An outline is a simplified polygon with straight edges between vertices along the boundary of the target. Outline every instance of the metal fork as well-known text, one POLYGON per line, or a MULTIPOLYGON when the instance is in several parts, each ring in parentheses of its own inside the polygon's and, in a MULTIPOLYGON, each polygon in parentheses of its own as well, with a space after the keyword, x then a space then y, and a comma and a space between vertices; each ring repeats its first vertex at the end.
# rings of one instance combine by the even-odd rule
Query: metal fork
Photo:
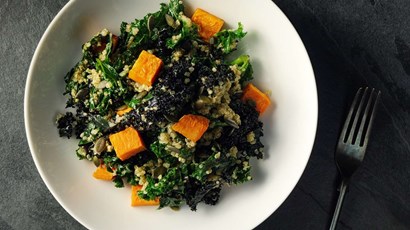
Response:
POLYGON ((335 154, 335 160, 342 178, 342 182, 340 186, 339 196, 330 227, 331 230, 335 229, 349 181, 352 175, 360 165, 363 160, 366 150, 370 133, 377 108, 380 95, 380 91, 373 88, 370 93, 367 87, 365 89, 361 88, 357 91, 353 102, 351 106, 338 142, 335 154))

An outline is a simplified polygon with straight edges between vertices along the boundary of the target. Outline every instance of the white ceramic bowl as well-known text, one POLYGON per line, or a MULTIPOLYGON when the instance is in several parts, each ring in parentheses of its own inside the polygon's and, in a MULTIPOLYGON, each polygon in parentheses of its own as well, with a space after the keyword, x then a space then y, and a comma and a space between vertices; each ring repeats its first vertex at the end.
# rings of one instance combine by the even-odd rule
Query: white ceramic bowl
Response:
POLYGON ((187 14, 191 14, 194 8, 200 7, 226 20, 226 27, 236 27, 237 22, 242 22, 248 34, 241 44, 239 52, 251 54, 254 70, 255 84, 264 90, 271 90, 276 109, 269 108, 262 117, 265 133, 266 159, 253 162, 253 182, 224 189, 218 206, 199 205, 197 213, 185 208, 177 212, 167 209, 157 210, 153 207, 134 208, 130 206, 130 188, 117 189, 110 183, 93 179, 91 175, 95 167, 90 162, 78 160, 75 154, 76 140, 59 138, 54 122, 56 114, 64 111, 65 104, 63 76, 81 58, 81 45, 104 27, 118 34, 120 23, 143 17, 146 13, 158 11, 161 0, 71 0, 59 13, 49 26, 39 44, 32 60, 28 75, 25 94, 25 120, 27 137, 34 161, 43 180, 58 202, 77 220, 89 229, 153 229, 157 228, 178 229, 251 229, 259 224, 275 211, 290 193, 298 181, 307 163, 314 141, 317 122, 317 97, 315 81, 310 61, 301 40, 289 21, 274 3, 269 0, 206 0, 186 0, 187 14))

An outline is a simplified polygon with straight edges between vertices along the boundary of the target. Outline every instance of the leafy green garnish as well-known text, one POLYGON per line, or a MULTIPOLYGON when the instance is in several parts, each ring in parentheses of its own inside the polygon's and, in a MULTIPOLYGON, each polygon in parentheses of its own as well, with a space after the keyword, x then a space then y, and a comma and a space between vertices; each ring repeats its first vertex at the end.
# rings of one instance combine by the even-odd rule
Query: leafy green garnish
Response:
POLYGON ((247 33, 243 31, 243 27, 241 23, 238 23, 238 27, 236 30, 226 29, 219 32, 215 35, 215 38, 214 45, 216 48, 221 50, 223 54, 228 54, 235 50, 236 50, 238 42, 244 37, 247 33))
POLYGON ((170 0, 168 4, 169 10, 170 17, 171 16, 175 18, 178 18, 180 14, 184 12, 184 6, 182 2, 183 1, 177 0, 170 0))
POLYGON ((250 175, 250 167, 241 167, 244 165, 241 165, 237 167, 233 170, 232 177, 232 183, 237 184, 243 183, 252 179, 250 175))
POLYGON ((99 102, 96 108, 97 111, 99 111, 99 113, 103 115, 107 114, 109 105, 109 102, 112 97, 112 91, 110 90, 104 89, 102 94, 101 94, 99 102))
POLYGON ((145 101, 147 101, 153 98, 153 94, 152 92, 148 92, 143 98, 137 98, 138 94, 137 94, 129 100, 127 101, 126 99, 125 103, 130 107, 136 109, 139 105, 145 101))
POLYGON ((159 158, 162 158, 166 156, 168 154, 165 148, 166 145, 164 144, 159 143, 159 141, 157 141, 153 142, 150 146, 150 150, 159 158))
POLYGON ((109 124, 107 120, 101 116, 99 115, 95 115, 97 116, 92 116, 90 120, 91 120, 92 123, 94 123, 95 127, 99 128, 101 130, 105 130, 109 128, 109 124))
POLYGON ((133 22, 129 24, 124 21, 121 25, 121 34, 120 36, 123 40, 123 46, 121 47, 122 51, 119 56, 113 67, 117 70, 121 71, 125 65, 132 65, 136 58, 142 50, 146 49, 156 41, 158 40, 158 32, 165 28, 167 25, 165 19, 165 14, 168 13, 168 9, 169 9, 167 4, 161 4, 160 10, 156 12, 147 14, 145 17, 139 20, 137 19, 133 22))
POLYGON ((145 192, 141 191, 137 194, 142 198, 148 200, 152 200, 164 194, 170 193, 174 190, 179 188, 183 188, 184 184, 184 176, 188 174, 188 169, 186 164, 182 164, 178 167, 174 167, 169 169, 163 177, 157 181, 148 175, 146 178, 148 182, 147 188, 146 186, 145 192))
POLYGON ((171 196, 167 196, 165 193, 160 199, 159 209, 166 207, 180 207, 182 205, 183 201, 184 200, 180 197, 171 196))
POLYGON ((195 164, 194 167, 193 172, 191 175, 191 176, 199 181, 203 181, 207 178, 204 177, 209 174, 212 170, 212 168, 216 166, 217 162, 217 160, 215 156, 215 154, 213 154, 204 161, 198 164, 195 164))
POLYGON ((251 64, 249 55, 242 55, 230 63, 232 65, 236 65, 238 70, 241 72, 241 77, 240 81, 241 83, 247 81, 249 81, 253 79, 253 69, 251 64))
POLYGON ((179 43, 180 45, 182 40, 183 41, 189 39, 196 39, 198 36, 197 30, 197 26, 193 23, 192 23, 191 19, 184 15, 184 6, 181 1, 177 0, 170 0, 169 7, 169 12, 170 16, 172 16, 174 20, 176 20, 181 24, 176 30, 176 31, 171 38, 167 40, 166 44, 169 49, 174 49, 179 43))
POLYGON ((211 129, 218 127, 223 127, 228 126, 230 125, 225 122, 220 121, 218 120, 214 120, 213 122, 212 120, 209 126, 210 130, 211 129))
POLYGON ((109 126, 108 121, 103 118, 103 117, 99 115, 96 115, 89 118, 86 128, 82 134, 82 138, 79 143, 79 147, 90 143, 94 141, 98 138, 101 137, 102 133, 109 128, 109 126))
POLYGON ((180 151, 179 156, 186 159, 192 156, 193 154, 189 149, 185 148, 181 148, 180 151))
POLYGON ((100 60, 101 59, 96 59, 96 69, 97 71, 101 71, 103 79, 109 82, 115 87, 117 87, 118 78, 118 74, 114 68, 107 63, 100 60))
POLYGON ((130 162, 124 162, 119 159, 115 154, 116 153, 105 153, 102 157, 104 163, 107 167, 107 171, 115 173, 113 180, 115 187, 123 187, 124 185, 123 179, 125 179, 129 184, 134 185, 136 184, 136 181, 134 173, 134 165, 130 162))

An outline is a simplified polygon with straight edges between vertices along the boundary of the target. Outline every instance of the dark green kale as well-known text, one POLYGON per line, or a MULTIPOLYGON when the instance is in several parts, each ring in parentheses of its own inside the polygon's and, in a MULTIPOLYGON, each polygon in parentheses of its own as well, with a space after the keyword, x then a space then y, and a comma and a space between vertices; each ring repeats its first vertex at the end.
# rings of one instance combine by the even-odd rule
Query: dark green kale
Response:
POLYGON ((206 192, 203 197, 202 200, 205 204, 210 205, 216 205, 219 200, 220 196, 221 188, 221 186, 215 186, 217 187, 213 187, 206 192))
POLYGON ((170 0, 168 4, 169 9, 169 13, 171 17, 178 18, 180 15, 180 13, 184 13, 184 5, 182 1, 178 0, 170 0))
POLYGON ((161 9, 154 13, 150 13, 146 15, 143 19, 137 19, 133 22, 129 24, 125 22, 122 23, 120 29, 121 33, 120 37, 119 48, 114 56, 116 61, 115 62, 114 67, 117 71, 121 71, 125 65, 131 66, 135 61, 135 57, 137 57, 142 50, 147 49, 154 48, 153 44, 154 45, 157 41, 160 36, 160 32, 167 26, 165 19, 165 15, 168 11, 168 5, 164 4, 161 4, 161 9))
POLYGON ((234 75, 232 71, 230 69, 228 65, 224 64, 214 65, 215 66, 209 65, 199 64, 198 69, 199 67, 198 76, 198 83, 199 87, 203 87, 206 89, 211 89, 215 86, 223 84, 234 79, 234 75))
POLYGON ((162 158, 166 156, 167 154, 168 156, 168 152, 165 150, 165 146, 167 145, 159 143, 159 141, 156 141, 150 144, 150 149, 158 158, 162 158))
POLYGON ((181 207, 184 203, 183 194, 176 192, 173 191, 168 194, 163 194, 160 199, 159 209, 166 207, 177 208, 181 207))
POLYGON ((192 211, 196 211, 197 207, 197 205, 201 202, 205 201, 205 203, 211 205, 215 205, 219 198, 221 188, 220 187, 221 185, 215 181, 207 181, 202 183, 194 178, 190 178, 185 185, 185 196, 186 204, 190 207, 192 211))
MULTIPOLYGON (((222 30, 208 41, 203 41, 198 34, 198 28, 184 13, 184 6, 181 0, 170 0, 169 4, 161 4, 160 10, 130 23, 122 23, 119 37, 104 30, 83 45, 83 58, 64 78, 66 85, 65 94, 69 96, 66 106, 76 108, 76 114, 68 113, 57 121, 60 136, 70 137, 73 132, 80 141, 76 153, 79 158, 91 160, 97 165, 102 164, 107 165, 107 170, 114 173, 113 181, 116 187, 123 187, 125 182, 132 185, 146 181, 143 190, 137 194, 142 198, 148 200, 160 198, 159 208, 168 207, 178 207, 187 204, 194 212, 200 202, 213 206, 218 202, 222 186, 228 184, 237 184, 251 180, 249 161, 251 157, 262 158, 263 144, 259 141, 262 134, 262 124, 258 119, 259 115, 252 104, 242 102, 237 89, 230 91, 230 98, 209 105, 210 110, 209 114, 200 112, 195 102, 204 98, 211 102, 221 87, 233 85, 238 86, 233 68, 241 73, 240 84, 252 79, 253 69, 248 55, 243 55, 231 62, 225 60, 226 55, 237 49, 238 42, 246 35, 240 22, 236 30, 222 30), (185 114, 204 114, 211 122, 207 132, 219 131, 220 136, 201 140, 193 147, 187 144, 177 149, 172 149, 172 145, 160 143, 157 136, 167 131, 167 126, 176 122, 185 114), (101 140, 109 142, 109 134, 121 131, 130 126, 136 128, 141 135, 147 149, 123 161, 117 157, 115 151, 106 150, 96 153, 96 143, 101 140), (147 50, 161 59, 164 64, 158 74, 156 82, 148 92, 136 88, 126 75, 142 50, 147 50), (240 126, 218 114, 212 114, 222 102, 240 117, 240 126), (116 110, 125 105, 131 107, 131 111, 121 117, 115 115, 116 110), (145 169, 144 178, 135 175, 136 166, 145 169), (97 73, 97 79, 92 78, 97 73)), ((178 133, 174 139, 185 143, 185 138, 178 133)))
POLYGON ((153 98, 153 96, 152 92, 150 92, 145 95, 146 96, 141 96, 141 94, 136 94, 129 100, 125 100, 125 104, 126 104, 130 107, 134 109, 136 109, 144 102, 149 100, 153 98))
POLYGON ((116 187, 124 187, 123 180, 125 180, 128 184, 135 185, 137 182, 134 171, 134 166, 136 165, 139 167, 143 166, 144 164, 156 157, 151 153, 147 151, 144 151, 124 161, 122 161, 117 157, 115 153, 111 152, 104 152, 101 157, 103 162, 107 167, 107 171, 115 173, 113 181, 116 187))
POLYGON ((241 23, 238 23, 238 27, 236 30, 226 29, 219 32, 214 36, 214 46, 218 49, 224 54, 228 54, 237 49, 237 45, 242 38, 247 34, 243 31, 243 27, 241 23))
POLYGON ((239 156, 247 158, 256 156, 259 159, 263 157, 263 149, 264 145, 261 143, 260 138, 263 134, 263 130, 262 129, 263 125, 261 121, 259 121, 259 113, 255 109, 254 105, 247 103, 243 103, 240 99, 240 94, 232 96, 230 106, 234 112, 238 114, 241 118, 241 123, 238 129, 233 128, 229 129, 226 128, 224 129, 219 143, 223 146, 228 149, 234 146, 236 146, 239 152, 239 156), (251 132, 255 133, 254 134, 254 143, 250 143, 247 139, 247 135, 251 132))
POLYGON ((195 178, 189 176, 191 170, 189 165, 185 164, 181 164, 178 166, 169 168, 161 179, 156 179, 148 175, 146 178, 148 183, 147 187, 145 188, 144 192, 140 191, 138 195, 144 199, 149 200, 155 199, 156 197, 160 197, 160 204, 159 209, 167 206, 174 207, 179 207, 185 203, 194 211, 195 211, 198 204, 203 201, 207 204, 214 205, 219 199, 221 184, 217 181, 200 181, 195 178))
POLYGON ((81 139, 79 143, 80 146, 86 145, 93 142, 93 141, 97 140, 97 138, 101 137, 104 132, 109 129, 109 126, 108 121, 101 116, 100 115, 97 115, 93 116, 89 116, 87 120, 86 125, 84 130, 81 131, 82 135, 81 139))
POLYGON ((59 132, 60 137, 64 137, 70 138, 72 135, 76 121, 75 117, 74 116, 71 112, 67 112, 66 114, 61 116, 62 117, 58 117, 56 121, 57 125, 57 128, 59 132))
POLYGON ((253 69, 251 64, 249 55, 242 55, 230 63, 232 65, 236 65, 241 74, 241 77, 240 82, 242 83, 246 81, 249 81, 253 79, 253 69))
POLYGON ((182 193, 183 192, 185 176, 188 174, 188 164, 181 164, 181 165, 174 167, 168 169, 165 174, 160 179, 156 179, 147 174, 146 179, 148 184, 144 192, 140 191, 138 195, 144 199, 148 200, 152 200, 157 197, 161 197, 167 194, 171 194, 176 191, 182 189, 182 193))
POLYGON ((174 49, 178 46, 182 44, 186 41, 197 40, 198 36, 198 31, 197 27, 189 18, 185 16, 184 11, 184 6, 182 1, 176 0, 170 0, 169 5, 169 16, 167 22, 170 26, 174 28, 172 36, 167 39, 166 44, 169 49, 174 49))

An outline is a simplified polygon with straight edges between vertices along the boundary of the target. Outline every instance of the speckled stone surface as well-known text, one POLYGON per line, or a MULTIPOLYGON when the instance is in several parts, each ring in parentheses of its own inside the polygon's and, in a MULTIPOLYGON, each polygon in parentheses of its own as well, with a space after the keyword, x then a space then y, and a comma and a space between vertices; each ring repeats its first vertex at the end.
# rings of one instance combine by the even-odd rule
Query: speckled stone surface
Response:
MULTIPOLYGON (((363 165, 354 176, 341 213, 338 229, 410 229, 410 13, 410 2, 406 0, 362 0, 348 1, 326 0, 274 0, 294 25, 308 50, 315 71, 319 101, 319 121, 317 137, 310 160, 302 177, 294 190, 280 208, 256 229, 327 229, 337 198, 336 188, 339 182, 337 170, 334 164, 333 153, 346 111, 357 88, 364 85, 379 88, 383 95, 368 151, 363 165)), ((16 1, 2 0, 0 6, 0 77, 2 81, 0 85, 0 144, 0 229, 84 229, 56 201, 46 187, 35 167, 29 151, 24 130, 23 109, 24 88, 29 64, 37 44, 48 24, 68 0, 22 0, 16 1)))

